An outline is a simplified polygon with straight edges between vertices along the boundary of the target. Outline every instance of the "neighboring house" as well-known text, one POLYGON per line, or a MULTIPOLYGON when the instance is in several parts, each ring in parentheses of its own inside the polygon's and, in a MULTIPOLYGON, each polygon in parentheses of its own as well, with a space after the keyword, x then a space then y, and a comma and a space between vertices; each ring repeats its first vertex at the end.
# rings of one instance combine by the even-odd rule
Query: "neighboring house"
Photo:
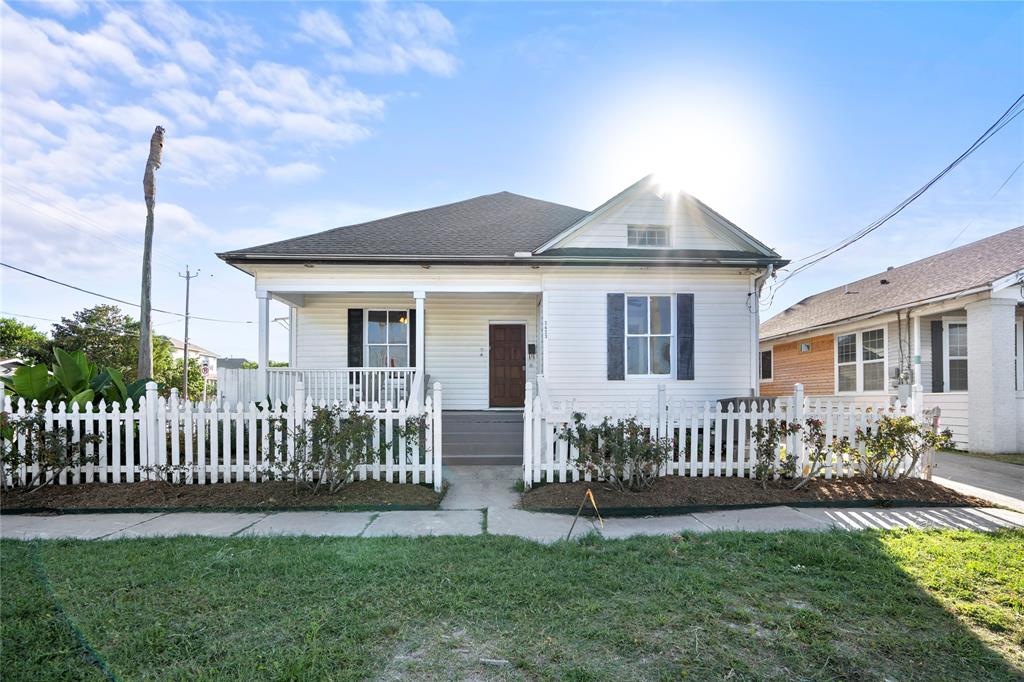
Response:
POLYGON ((999 234, 808 297, 761 324, 761 394, 771 396, 791 393, 794 383, 804 383, 806 394, 867 402, 907 395, 913 383, 923 386, 925 407, 941 406, 943 423, 952 428, 957 446, 981 452, 1024 452, 1024 225, 999 234))
MULTIPOLYGON (((621 404, 654 398, 662 383, 669 397, 700 401, 752 395, 757 385, 757 292, 769 269, 787 263, 777 253, 690 195, 661 193, 651 178, 644 178, 591 212, 504 192, 218 255, 254 278, 259 307, 259 366, 267 368, 270 299, 289 305, 290 368, 232 371, 256 373, 255 395, 286 398, 299 377, 309 393, 323 398, 367 396, 367 387, 398 380, 401 387, 371 395, 403 397, 416 380, 442 383, 445 410, 522 409, 525 384, 541 376, 551 399, 572 398, 621 404)), ((253 399, 252 391, 228 399, 253 399)))
MULTIPOLYGON (((189 356, 191 361, 201 363, 205 360, 208 364, 209 368, 207 378, 211 380, 216 380, 219 355, 200 346, 193 344, 190 340, 189 345, 189 356)), ((175 361, 184 359, 184 341, 173 337, 168 337, 172 347, 172 356, 175 361)))
POLYGON ((6 358, 4 359, 0 359, 0 376, 7 376, 11 375, 20 367, 26 364, 21 358, 6 358))

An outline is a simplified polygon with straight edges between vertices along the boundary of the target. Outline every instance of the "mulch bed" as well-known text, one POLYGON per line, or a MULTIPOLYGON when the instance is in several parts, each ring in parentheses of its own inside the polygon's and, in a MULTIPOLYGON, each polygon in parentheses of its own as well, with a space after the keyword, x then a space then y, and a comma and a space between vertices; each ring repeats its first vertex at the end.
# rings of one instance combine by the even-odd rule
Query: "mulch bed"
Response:
POLYGON ((792 490, 792 482, 771 482, 765 490, 758 482, 749 479, 730 477, 711 477, 703 478, 668 476, 657 479, 648 490, 637 493, 606 490, 601 482, 554 483, 537 486, 522 496, 523 509, 552 511, 569 510, 575 512, 589 487, 592 491, 602 512, 618 510, 646 510, 694 508, 749 507, 764 505, 803 505, 807 506, 848 505, 878 506, 893 505, 992 506, 987 501, 960 493, 932 482, 919 479, 909 479, 896 482, 881 482, 861 477, 838 479, 814 479, 798 490, 792 490))
POLYGON ((13 512, 28 509, 44 511, 170 509, 313 509, 435 509, 441 498, 432 488, 422 485, 388 483, 370 480, 350 483, 336 494, 323 493, 314 495, 303 489, 297 490, 290 482, 222 483, 207 485, 177 485, 159 481, 115 484, 98 483, 60 486, 51 485, 32 492, 17 490, 0 494, 0 510, 13 512))

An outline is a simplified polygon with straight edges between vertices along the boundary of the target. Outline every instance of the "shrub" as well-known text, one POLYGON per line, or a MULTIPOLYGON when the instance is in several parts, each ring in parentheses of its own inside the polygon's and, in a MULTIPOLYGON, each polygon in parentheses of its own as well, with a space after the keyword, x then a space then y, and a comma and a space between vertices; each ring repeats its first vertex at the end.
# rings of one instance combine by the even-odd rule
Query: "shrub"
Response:
POLYGON ((936 434, 910 416, 891 417, 885 415, 871 428, 865 429, 857 428, 856 442, 865 444, 865 454, 861 457, 869 476, 881 480, 899 480, 907 477, 915 470, 922 455, 930 450, 949 446, 952 440, 952 433, 948 429, 936 434))
POLYGON ((761 482, 762 488, 767 488, 767 482, 777 476, 792 478, 796 473, 797 462, 791 453, 784 453, 776 462, 776 451, 784 438, 801 430, 801 425, 786 420, 768 419, 757 424, 752 431, 756 460, 754 470, 755 478, 761 482))
POLYGON ((830 440, 825 433, 823 420, 815 418, 807 418, 801 428, 803 432, 801 437, 805 447, 805 454, 808 464, 807 469, 802 472, 803 476, 793 489, 798 489, 820 473, 826 466, 829 454, 832 454, 835 460, 840 460, 853 452, 849 438, 845 436, 841 438, 833 436, 830 440))
POLYGON ((577 412, 572 415, 572 423, 562 428, 558 438, 566 441, 578 450, 579 456, 575 463, 577 469, 603 480, 609 489, 639 491, 646 489, 651 485, 662 467, 674 453, 674 440, 667 438, 657 438, 634 417, 613 421, 606 417, 600 424, 592 426, 586 424, 586 415, 577 412))
POLYGON ((93 447, 103 442, 103 435, 80 433, 76 440, 72 429, 65 426, 53 425, 48 431, 43 413, 34 413, 20 417, 13 417, 6 413, 0 413, 0 457, 5 488, 8 481, 18 484, 30 485, 33 490, 53 482, 63 473, 84 465, 98 462, 98 454, 93 447), (38 469, 38 474, 32 476, 31 481, 19 479, 19 470, 21 466, 38 469), (24 437, 24 448, 18 446, 18 437, 24 437))
MULTIPOLYGON (((332 406, 314 408, 312 419, 307 420, 298 428, 290 429, 287 421, 283 419, 279 426, 279 445, 267 456, 267 466, 271 472, 294 481, 296 488, 304 488, 315 494, 323 489, 335 494, 351 479, 358 466, 371 463, 376 455, 382 455, 395 446, 395 440, 385 442, 382 437, 378 446, 374 448, 373 439, 379 424, 378 418, 353 409, 346 412, 339 403, 332 406)), ((403 426, 396 425, 393 430, 394 440, 405 436, 407 450, 402 456, 408 456, 412 443, 421 434, 421 420, 411 419, 403 426)))

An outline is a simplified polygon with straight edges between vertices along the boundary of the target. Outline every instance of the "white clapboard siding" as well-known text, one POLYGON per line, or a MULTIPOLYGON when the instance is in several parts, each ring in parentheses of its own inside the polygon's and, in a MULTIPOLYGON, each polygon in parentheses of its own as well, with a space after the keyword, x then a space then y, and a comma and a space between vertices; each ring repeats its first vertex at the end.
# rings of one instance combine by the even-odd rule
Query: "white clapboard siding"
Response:
MULTIPOLYGON (((579 480, 581 473, 574 463, 580 454, 560 435, 571 426, 574 412, 585 414, 587 424, 597 425, 606 417, 614 420, 634 416, 656 437, 673 439, 672 455, 659 471, 659 475, 753 477, 757 454, 752 430, 769 420, 789 420, 802 423, 811 418, 821 419, 827 439, 846 439, 863 454, 865 446, 856 439, 857 431, 872 428, 882 417, 910 415, 923 419, 911 406, 882 400, 872 406, 795 396, 760 402, 723 403, 716 401, 697 402, 666 398, 664 389, 659 390, 656 399, 627 405, 594 401, 552 400, 546 393, 545 381, 541 380, 540 396, 532 397, 532 386, 527 390, 532 399, 524 413, 524 480, 528 484, 579 480)), ((795 458, 797 473, 808 470, 809 464, 800 433, 794 433, 783 439, 775 453, 777 467, 784 459, 795 458)), ((830 455, 820 475, 826 478, 853 476, 864 472, 857 457, 836 458, 830 455)), ((590 481, 590 472, 583 472, 583 479, 590 481)))
MULTIPOLYGON (((293 432, 314 415, 315 400, 298 392, 288 405, 281 401, 271 405, 213 402, 207 403, 182 400, 175 389, 167 399, 156 396, 155 385, 137 405, 128 400, 124 406, 87 403, 81 410, 78 405, 27 405, 24 400, 3 395, 0 404, 10 419, 26 418, 35 412, 43 414, 45 429, 67 428, 76 442, 89 433, 103 436, 99 443, 84 443, 81 447, 90 458, 87 464, 60 473, 56 484, 114 483, 159 480, 182 484, 209 484, 265 480, 282 475, 271 467, 270 454, 285 455, 277 444, 285 437, 294 449, 293 432), (285 434, 280 428, 287 423, 285 434)), ((355 474, 357 480, 370 478, 395 483, 429 483, 440 491, 441 451, 440 426, 442 401, 440 384, 435 384, 421 412, 410 413, 404 404, 339 403, 344 411, 357 410, 376 420, 374 459, 355 474), (407 436, 410 426, 417 426, 416 433, 407 436)), ((23 466, 4 472, 7 486, 36 484, 40 473, 37 465, 23 466)), ((20 433, 14 441, 3 445, 26 452, 26 437, 20 433)))
POLYGON ((556 247, 627 248, 627 225, 650 225, 669 226, 671 237, 669 248, 679 249, 734 250, 749 250, 750 246, 724 228, 712 214, 703 210, 692 200, 682 197, 661 196, 651 189, 640 193, 630 201, 590 222, 577 232, 559 243, 556 247))

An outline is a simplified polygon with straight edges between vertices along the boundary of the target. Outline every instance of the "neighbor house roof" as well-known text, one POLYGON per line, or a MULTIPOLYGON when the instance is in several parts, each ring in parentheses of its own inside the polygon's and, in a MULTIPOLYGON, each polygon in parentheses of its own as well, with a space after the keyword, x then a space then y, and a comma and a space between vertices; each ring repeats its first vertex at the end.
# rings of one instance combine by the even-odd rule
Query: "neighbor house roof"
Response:
POLYGON ((716 251, 686 250, 550 248, 547 252, 539 249, 593 212, 506 192, 500 192, 457 202, 253 247, 218 254, 223 260, 237 265, 256 262, 405 261, 500 262, 536 263, 541 262, 576 263, 617 262, 674 265, 715 265, 720 264, 753 265, 785 263, 771 250, 716 251))
MULTIPOLYGON (((190 341, 189 344, 189 352, 210 357, 219 358, 219 355, 190 341)), ((173 337, 167 337, 174 349, 184 351, 184 341, 173 337)))
POLYGON ((806 298, 763 323, 760 328, 761 339, 777 337, 873 314, 898 309, 987 286, 1002 278, 1024 270, 1024 225, 902 266, 896 267, 806 298))

